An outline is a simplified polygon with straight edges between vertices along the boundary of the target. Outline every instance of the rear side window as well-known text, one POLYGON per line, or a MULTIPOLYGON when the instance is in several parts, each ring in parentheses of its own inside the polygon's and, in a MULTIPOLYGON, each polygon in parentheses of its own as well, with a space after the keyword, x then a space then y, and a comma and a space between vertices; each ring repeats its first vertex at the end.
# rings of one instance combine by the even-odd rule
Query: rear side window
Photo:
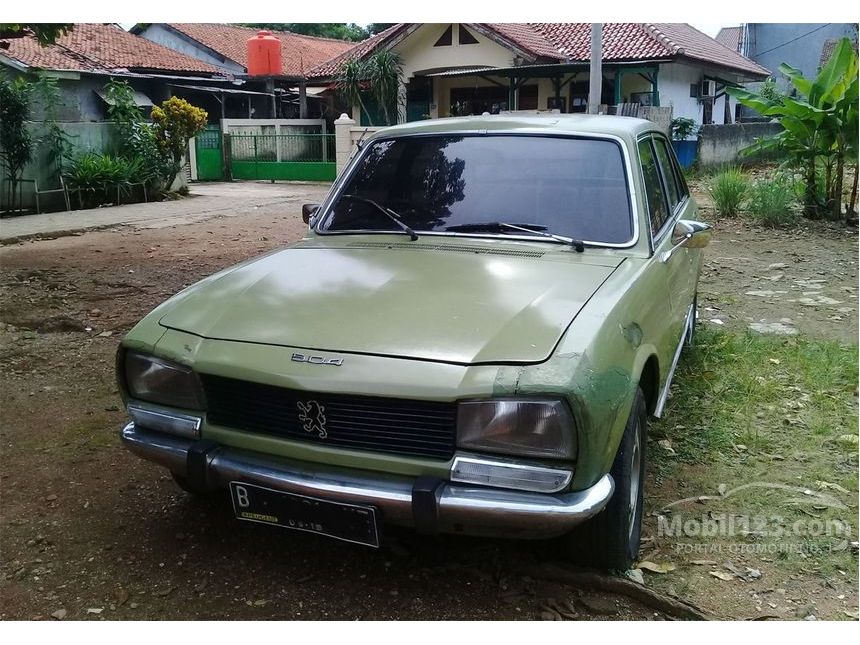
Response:
POLYGON ((652 234, 656 234, 669 217, 668 206, 650 139, 643 139, 638 145, 645 186, 645 190, 652 234))
POLYGON ((676 171, 671 159, 671 154, 667 148, 667 142, 661 138, 654 138, 653 141, 664 180, 669 202, 670 211, 674 211, 675 208, 680 201, 680 195, 678 179, 676 171))

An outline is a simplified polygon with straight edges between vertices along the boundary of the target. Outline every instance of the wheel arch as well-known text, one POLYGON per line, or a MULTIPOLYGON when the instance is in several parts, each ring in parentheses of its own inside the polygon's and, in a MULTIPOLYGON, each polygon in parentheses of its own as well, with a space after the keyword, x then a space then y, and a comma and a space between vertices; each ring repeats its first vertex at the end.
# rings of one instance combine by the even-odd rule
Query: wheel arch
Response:
POLYGON ((639 386, 642 389, 646 404, 646 409, 649 415, 653 415, 656 410, 659 398, 660 390, 660 379, 659 360, 656 354, 652 353, 646 359, 641 369, 639 379, 639 386))

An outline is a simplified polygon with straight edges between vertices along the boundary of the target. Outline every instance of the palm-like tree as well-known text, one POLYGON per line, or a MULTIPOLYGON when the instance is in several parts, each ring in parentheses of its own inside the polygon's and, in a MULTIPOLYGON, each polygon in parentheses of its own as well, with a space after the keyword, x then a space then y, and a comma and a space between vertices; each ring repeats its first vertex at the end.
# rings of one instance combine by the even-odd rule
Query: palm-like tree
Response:
POLYGON ((397 53, 386 49, 381 49, 365 59, 353 58, 345 60, 338 69, 336 85, 337 90, 345 101, 351 105, 359 105, 360 109, 372 120, 375 115, 371 114, 363 99, 370 96, 382 111, 386 124, 395 123, 400 100, 400 79, 402 71, 401 59, 397 53))

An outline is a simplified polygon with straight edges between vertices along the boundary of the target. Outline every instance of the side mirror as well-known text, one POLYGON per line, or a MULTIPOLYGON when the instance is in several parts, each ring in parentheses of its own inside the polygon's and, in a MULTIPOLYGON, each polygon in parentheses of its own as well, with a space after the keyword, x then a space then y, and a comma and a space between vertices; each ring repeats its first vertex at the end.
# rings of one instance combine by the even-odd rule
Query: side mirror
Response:
POLYGON ((304 223, 309 224, 311 219, 315 216, 318 210, 320 205, 315 203, 310 203, 302 205, 302 218, 304 223))
POLYGON ((676 250, 682 247, 697 249, 706 247, 710 242, 712 235, 712 229, 710 225, 700 222, 689 220, 679 220, 675 225, 671 235, 673 245, 672 248, 662 254, 662 261, 666 262, 676 250))

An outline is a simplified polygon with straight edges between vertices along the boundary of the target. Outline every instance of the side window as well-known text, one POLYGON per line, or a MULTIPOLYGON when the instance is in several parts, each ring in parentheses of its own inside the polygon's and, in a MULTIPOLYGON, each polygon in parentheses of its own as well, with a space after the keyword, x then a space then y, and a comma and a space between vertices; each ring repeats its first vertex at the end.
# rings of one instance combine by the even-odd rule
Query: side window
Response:
POLYGON ((656 234, 668 218, 668 207, 650 138, 641 140, 638 145, 639 152, 642 169, 652 234, 656 234))
POLYGON ((653 141, 664 180, 667 194, 669 201, 669 209, 672 213, 680 200, 678 182, 674 165, 671 158, 671 154, 668 149, 666 140, 660 137, 654 137, 653 141))

